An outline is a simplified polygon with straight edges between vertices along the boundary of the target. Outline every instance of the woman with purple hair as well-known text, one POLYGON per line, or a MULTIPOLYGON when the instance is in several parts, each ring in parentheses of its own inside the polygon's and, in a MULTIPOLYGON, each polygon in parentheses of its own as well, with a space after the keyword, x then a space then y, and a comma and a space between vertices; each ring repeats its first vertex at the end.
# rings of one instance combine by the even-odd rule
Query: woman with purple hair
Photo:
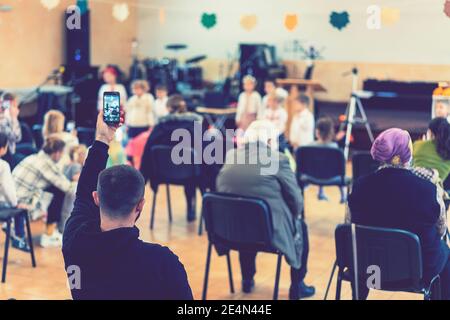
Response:
MULTIPOLYGON (((449 248, 445 241, 445 233, 446 227, 442 225, 442 221, 445 217, 445 207, 442 201, 442 188, 432 182, 437 172, 421 168, 412 168, 412 142, 408 132, 400 129, 393 128, 382 132, 373 143, 371 151, 372 157, 381 163, 380 169, 355 181, 348 200, 352 223, 368 226, 401 229, 414 233, 419 237, 422 249, 423 271, 424 279, 427 284, 439 273, 441 280, 442 299, 450 300, 450 275, 449 248)), ((369 289, 362 284, 359 290, 360 298, 367 298, 369 289)))

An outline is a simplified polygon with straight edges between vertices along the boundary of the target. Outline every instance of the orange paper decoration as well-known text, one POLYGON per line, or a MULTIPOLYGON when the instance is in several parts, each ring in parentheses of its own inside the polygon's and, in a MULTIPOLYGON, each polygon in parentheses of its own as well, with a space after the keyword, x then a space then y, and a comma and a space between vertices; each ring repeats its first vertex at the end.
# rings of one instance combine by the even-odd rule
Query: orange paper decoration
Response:
POLYGON ((288 31, 292 31, 295 30, 298 25, 299 20, 297 14, 287 14, 285 17, 284 24, 286 28, 288 31))

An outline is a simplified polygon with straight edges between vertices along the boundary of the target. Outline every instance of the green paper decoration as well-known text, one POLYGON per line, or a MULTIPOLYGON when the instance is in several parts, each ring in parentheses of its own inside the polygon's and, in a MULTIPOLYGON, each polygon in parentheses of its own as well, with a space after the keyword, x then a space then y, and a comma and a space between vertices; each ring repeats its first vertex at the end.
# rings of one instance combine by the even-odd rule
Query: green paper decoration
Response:
POLYGON ((88 0, 77 0, 77 5, 80 9, 81 14, 83 14, 87 12, 88 10, 88 0))
POLYGON ((203 13, 201 17, 201 23, 203 27, 209 30, 215 26, 216 26, 217 22, 217 17, 215 13, 203 13))
POLYGON ((347 11, 339 12, 337 12, 333 11, 330 16, 330 20, 329 21, 332 26, 340 31, 344 28, 350 23, 349 14, 347 11))

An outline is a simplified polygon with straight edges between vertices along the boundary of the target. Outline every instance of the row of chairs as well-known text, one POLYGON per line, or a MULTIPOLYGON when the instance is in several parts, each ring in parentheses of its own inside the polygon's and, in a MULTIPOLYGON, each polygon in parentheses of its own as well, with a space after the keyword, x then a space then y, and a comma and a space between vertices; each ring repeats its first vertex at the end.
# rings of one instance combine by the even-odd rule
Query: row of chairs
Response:
MULTIPOLYGON (((95 129, 93 128, 81 127, 77 127, 76 129, 79 142, 88 146, 92 145, 95 139, 95 129)), ((43 144, 42 129, 42 125, 34 125, 32 128, 32 138, 35 145, 37 149, 41 148, 43 144)), ((29 142, 33 142, 31 141, 26 141, 29 142)), ((24 131, 22 128, 22 132, 24 131)), ((27 137, 29 136, 28 134, 27 137)))

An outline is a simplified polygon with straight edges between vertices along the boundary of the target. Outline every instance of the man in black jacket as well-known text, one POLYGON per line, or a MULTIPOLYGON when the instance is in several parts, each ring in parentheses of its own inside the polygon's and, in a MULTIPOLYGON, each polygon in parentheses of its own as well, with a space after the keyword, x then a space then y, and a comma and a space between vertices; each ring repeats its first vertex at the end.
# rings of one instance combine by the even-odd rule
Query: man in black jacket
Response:
POLYGON ((79 179, 77 193, 73 211, 66 225, 63 238, 63 253, 71 287, 72 297, 76 299, 174 299, 189 300, 193 298, 184 267, 173 253, 167 247, 143 242, 139 238, 139 231, 135 224, 144 206, 144 179, 138 171, 128 166, 117 166, 105 169, 108 156, 109 145, 117 128, 106 125, 101 112, 97 121, 96 140, 92 146, 79 179))

